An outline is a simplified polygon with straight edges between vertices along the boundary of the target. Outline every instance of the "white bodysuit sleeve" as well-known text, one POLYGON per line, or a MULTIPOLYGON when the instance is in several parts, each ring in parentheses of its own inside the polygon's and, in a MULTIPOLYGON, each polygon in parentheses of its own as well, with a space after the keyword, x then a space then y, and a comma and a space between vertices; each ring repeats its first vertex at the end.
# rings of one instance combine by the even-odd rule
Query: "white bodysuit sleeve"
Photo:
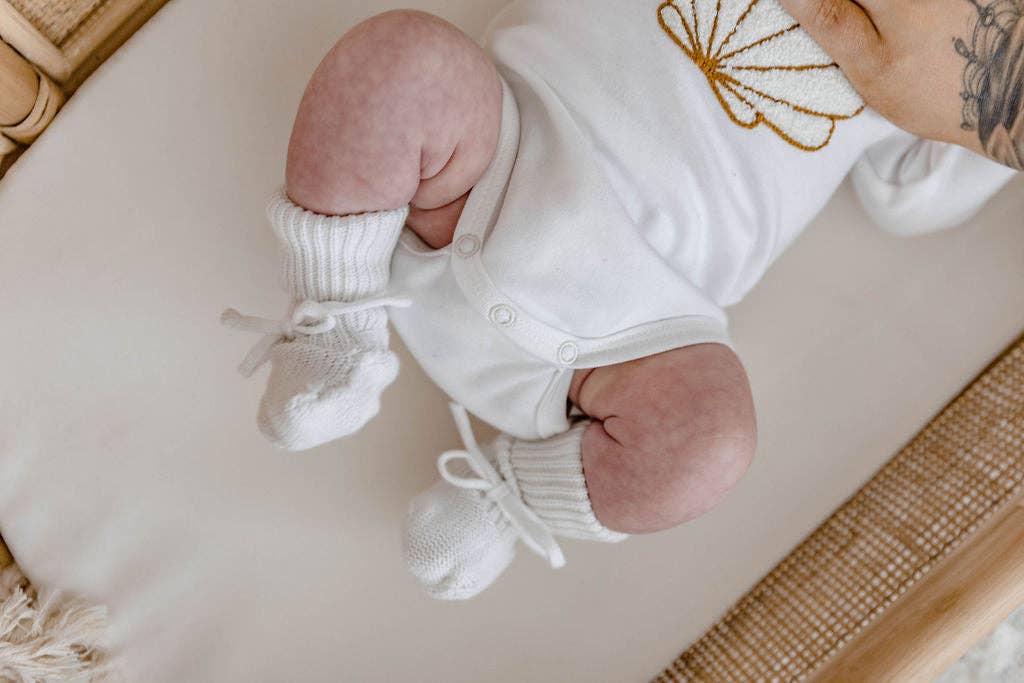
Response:
POLYGON ((1015 175, 1015 171, 956 145, 924 140, 901 131, 869 149, 854 167, 851 178, 862 203, 873 220, 886 231, 903 236, 921 235, 957 226, 968 220, 1015 175))

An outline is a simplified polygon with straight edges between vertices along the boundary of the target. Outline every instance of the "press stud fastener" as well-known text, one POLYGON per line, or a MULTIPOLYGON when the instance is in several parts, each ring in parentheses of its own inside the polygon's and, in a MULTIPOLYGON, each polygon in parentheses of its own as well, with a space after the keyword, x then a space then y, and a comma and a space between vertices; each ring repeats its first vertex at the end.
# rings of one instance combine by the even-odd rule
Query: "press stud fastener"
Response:
POLYGON ((575 362, 579 356, 579 348, 574 342, 565 342, 558 348, 558 360, 564 364, 569 365, 575 362))
POLYGON ((515 312, 511 307, 502 304, 492 307, 489 313, 490 320, 494 323, 501 326, 510 326, 515 322, 516 316, 515 312))
POLYGON ((471 257, 479 251, 481 244, 479 238, 474 235, 463 235, 456 241, 455 248, 457 254, 465 258, 471 257))

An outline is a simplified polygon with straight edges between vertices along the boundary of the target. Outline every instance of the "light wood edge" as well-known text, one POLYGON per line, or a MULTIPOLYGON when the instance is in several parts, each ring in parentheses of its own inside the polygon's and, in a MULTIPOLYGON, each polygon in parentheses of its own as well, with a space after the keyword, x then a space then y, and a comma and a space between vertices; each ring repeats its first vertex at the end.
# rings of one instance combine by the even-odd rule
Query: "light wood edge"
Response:
POLYGON ((73 69, 63 53, 41 33, 6 0, 0 0, 0 37, 38 67, 51 78, 60 83, 71 76, 73 69))
POLYGON ((876 681, 890 683, 921 683, 934 680, 1024 603, 1024 501, 1019 499, 991 519, 975 536, 947 558, 843 648, 810 679, 814 683, 864 683, 876 681))
POLYGON ((0 570, 14 564, 14 560, 10 553, 4 545, 2 556, 0 554, 0 570))
MULTIPOLYGON (((24 147, 11 138, 30 143, 50 122, 63 102, 85 79, 163 6, 169 0, 110 0, 101 11, 88 16, 63 46, 73 58, 73 63, 61 49, 53 45, 6 0, 0 0, 0 35, 26 59, 34 63, 33 78, 53 79, 45 84, 41 80, 33 86, 36 92, 35 102, 25 120, 0 131, 0 179, 5 174, 24 147), (41 98, 43 85, 54 85, 41 98), (59 83, 59 88, 52 81, 59 83)), ((8 89, 1 88, 6 98, 8 89)))
POLYGON ((12 140, 3 135, 0 135, 0 156, 3 156, 13 151, 18 148, 18 144, 12 140))
MULTIPOLYGON (((81 53, 82 57, 76 57, 75 72, 62 84, 66 94, 70 94, 101 64, 105 61, 118 49, 169 0, 131 0, 132 12, 122 13, 127 7, 126 3, 118 8, 120 23, 112 27, 109 23, 83 25, 65 45, 65 49, 79 50, 88 47, 89 51, 81 53)), ((99 16, 105 15, 111 10, 107 10, 99 16)))
POLYGON ((12 140, 1 134, 0 135, 0 181, 18 156, 22 147, 12 140))
POLYGON ((73 71, 78 69, 87 58, 101 46, 128 18, 145 4, 147 0, 109 0, 86 17, 83 21, 62 44, 60 48, 73 71))
POLYGON ((0 124, 11 124, 7 126, 0 125, 0 178, 4 174, 22 148, 13 138, 33 137, 39 133, 33 130, 37 124, 46 125, 53 117, 63 98, 56 85, 4 42, 0 39, 0 124))
POLYGON ((36 100, 39 86, 39 81, 35 70, 30 63, 4 42, 0 40, 0 125, 14 125, 25 119, 29 114, 36 100))
POLYGON ((4 568, 14 563, 14 558, 4 542, 2 538, 0 538, 0 569, 4 568))
POLYGON ((59 86, 41 72, 34 72, 38 84, 38 88, 32 108, 22 121, 10 126, 0 126, 0 133, 18 142, 29 144, 35 140, 51 122, 65 101, 65 97, 59 86))

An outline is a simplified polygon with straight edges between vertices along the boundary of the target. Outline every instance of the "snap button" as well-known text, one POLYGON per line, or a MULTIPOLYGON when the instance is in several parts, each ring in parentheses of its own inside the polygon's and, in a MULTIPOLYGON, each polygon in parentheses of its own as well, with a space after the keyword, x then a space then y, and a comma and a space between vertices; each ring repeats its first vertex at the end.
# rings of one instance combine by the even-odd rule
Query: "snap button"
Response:
POLYGON ((558 360, 564 364, 569 365, 575 362, 579 356, 579 348, 574 342, 565 342, 558 348, 558 360))
POLYGON ((510 326, 515 322, 516 316, 515 312, 511 307, 501 304, 495 306, 490 309, 489 316, 490 320, 494 323, 501 326, 510 326))
POLYGON ((479 251, 481 244, 478 236, 466 234, 462 236, 456 241, 455 248, 457 254, 465 258, 471 257, 479 251))

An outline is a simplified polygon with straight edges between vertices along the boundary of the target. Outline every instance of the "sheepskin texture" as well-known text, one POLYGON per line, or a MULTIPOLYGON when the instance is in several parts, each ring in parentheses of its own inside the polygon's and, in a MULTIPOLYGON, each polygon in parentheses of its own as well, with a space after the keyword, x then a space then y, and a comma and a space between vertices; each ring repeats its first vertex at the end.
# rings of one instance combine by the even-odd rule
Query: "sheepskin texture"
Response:
POLYGON ((1019 609, 985 639, 979 643, 939 678, 934 683, 1014 683, 1024 680, 1024 609, 1019 609))
POLYGON ((65 599, 56 591, 36 591, 17 565, 11 564, 0 572, 0 680, 21 683, 114 683, 124 680, 115 663, 101 644, 106 630, 107 616, 105 607, 89 605, 77 599, 65 599))

